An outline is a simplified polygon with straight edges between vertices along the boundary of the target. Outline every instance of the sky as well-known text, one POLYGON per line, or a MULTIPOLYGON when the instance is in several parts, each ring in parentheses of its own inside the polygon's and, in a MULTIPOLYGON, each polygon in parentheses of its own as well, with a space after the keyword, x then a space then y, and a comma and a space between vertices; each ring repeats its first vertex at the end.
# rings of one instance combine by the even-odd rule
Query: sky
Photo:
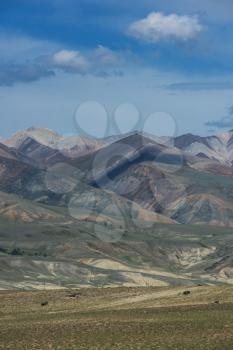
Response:
POLYGON ((82 134, 89 136, 101 137, 115 133, 139 130, 161 135, 172 136, 190 132, 194 134, 207 135, 233 129, 233 4, 232 0, 124 0, 9 0, 0 2, 0 101, 1 129, 0 136, 9 137, 13 132, 31 127, 47 127, 65 135, 82 134))

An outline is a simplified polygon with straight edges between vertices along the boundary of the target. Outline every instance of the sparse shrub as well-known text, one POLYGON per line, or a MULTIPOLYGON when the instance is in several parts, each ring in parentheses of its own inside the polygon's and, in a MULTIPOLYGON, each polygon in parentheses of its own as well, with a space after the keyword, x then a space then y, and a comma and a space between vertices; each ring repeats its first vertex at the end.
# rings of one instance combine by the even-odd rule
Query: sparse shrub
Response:
POLYGON ((41 306, 47 306, 48 305, 48 301, 43 301, 42 303, 41 301, 41 306))
POLYGON ((187 295, 186 296, 191 294, 191 291, 187 291, 189 290, 185 291, 184 290, 183 295, 187 295))
POLYGON ((19 248, 14 248, 10 253, 11 255, 20 256, 21 256, 25 253, 19 248))

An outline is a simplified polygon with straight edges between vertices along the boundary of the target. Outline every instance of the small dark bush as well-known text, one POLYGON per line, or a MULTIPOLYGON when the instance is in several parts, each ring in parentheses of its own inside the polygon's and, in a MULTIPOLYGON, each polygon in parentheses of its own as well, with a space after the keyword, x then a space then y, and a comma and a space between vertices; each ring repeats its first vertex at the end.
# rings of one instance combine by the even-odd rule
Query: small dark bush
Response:
POLYGON ((7 253, 7 249, 0 247, 0 252, 5 253, 7 253))
POLYGON ((48 301, 43 301, 42 303, 41 301, 41 306, 47 306, 48 305, 48 301))
POLYGON ((10 253, 12 255, 21 256, 25 253, 19 248, 14 248, 10 253))
POLYGON ((190 295, 191 293, 191 291, 187 291, 189 290, 185 291, 184 290, 183 295, 190 295))

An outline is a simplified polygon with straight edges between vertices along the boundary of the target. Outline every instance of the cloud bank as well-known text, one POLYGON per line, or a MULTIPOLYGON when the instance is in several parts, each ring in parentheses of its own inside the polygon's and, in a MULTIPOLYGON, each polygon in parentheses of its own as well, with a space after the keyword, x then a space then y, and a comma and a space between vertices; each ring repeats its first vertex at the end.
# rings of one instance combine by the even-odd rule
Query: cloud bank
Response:
POLYGON ((194 91, 213 90, 233 90, 233 82, 229 81, 221 81, 223 82, 214 81, 212 82, 186 82, 174 83, 166 86, 166 89, 174 91, 194 91))
POLYGON ((120 53, 115 52, 107 47, 99 46, 97 48, 85 53, 81 53, 80 51, 72 50, 61 50, 54 53, 55 54, 41 56, 20 63, 16 63, 11 61, 7 62, 0 62, 0 86, 12 86, 17 83, 27 83, 34 82, 43 78, 55 76, 57 72, 62 71, 66 73, 84 75, 89 74, 104 78, 106 78, 112 75, 122 76, 123 74, 120 68, 124 60, 120 53))
POLYGON ((228 108, 228 113, 229 115, 224 117, 219 120, 215 121, 210 121, 204 124, 207 126, 215 127, 220 128, 233 128, 233 106, 232 106, 228 108))
POLYGON ((176 14, 165 15, 160 12, 151 12, 146 18, 133 22, 129 27, 129 34, 134 37, 141 40, 152 43, 155 43, 161 40, 168 39, 182 40, 185 41, 193 38, 201 32, 204 28, 200 23, 198 17, 194 16, 188 16, 186 15, 180 16, 176 14))
POLYGON ((34 82, 41 79, 42 78, 46 78, 50 77, 55 76, 55 72, 47 67, 44 67, 34 62, 28 62, 26 63, 21 64, 11 63, 4 63, 0 64, 0 86, 12 86, 16 83, 29 83, 34 82))

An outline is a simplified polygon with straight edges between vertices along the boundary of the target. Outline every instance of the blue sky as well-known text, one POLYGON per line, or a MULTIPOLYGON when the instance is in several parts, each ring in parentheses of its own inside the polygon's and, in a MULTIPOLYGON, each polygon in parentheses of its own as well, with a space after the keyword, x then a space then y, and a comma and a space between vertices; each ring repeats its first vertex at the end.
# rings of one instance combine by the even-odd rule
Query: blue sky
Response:
MULTIPOLYGON (((33 125, 48 127, 65 134, 78 132, 74 122, 74 112, 80 104, 93 99, 103 105, 109 115, 113 115, 116 108, 123 104, 121 111, 121 130, 127 132, 138 123, 133 123, 127 104, 135 105, 144 118, 159 112, 169 113, 176 123, 175 134, 190 132, 205 135, 233 128, 233 49, 232 45, 233 27, 233 4, 231 0, 143 0, 127 0, 123 2, 115 0, 9 0, 0 4, 0 113, 3 121, 1 134, 4 138, 19 129, 23 129, 33 125)), ((96 126, 96 130, 105 130, 106 126, 98 113, 90 107, 90 115, 86 116, 85 129, 91 124, 96 126)), ((163 123, 162 114, 150 126, 150 132, 158 133, 158 121, 163 123)))

